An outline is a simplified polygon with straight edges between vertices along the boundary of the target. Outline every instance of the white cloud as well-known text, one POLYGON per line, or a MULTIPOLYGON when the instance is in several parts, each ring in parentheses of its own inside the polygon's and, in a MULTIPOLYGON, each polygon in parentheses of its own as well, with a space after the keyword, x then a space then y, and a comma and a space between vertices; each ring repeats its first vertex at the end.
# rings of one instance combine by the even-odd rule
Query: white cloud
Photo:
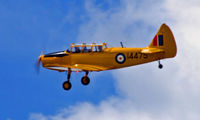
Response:
POLYGON ((147 64, 114 71, 112 76, 115 76, 117 84, 116 85, 119 96, 102 101, 99 105, 94 105, 90 103, 81 103, 63 110, 57 114, 53 115, 33 114, 30 116, 30 120, 73 120, 94 120, 102 119, 107 120, 127 120, 131 119, 148 120, 198 120, 200 117, 200 97, 199 93, 200 89, 200 79, 199 75, 200 71, 200 66, 199 61, 200 57, 199 53, 200 47, 199 37, 200 29, 200 2, 196 0, 186 1, 188 0, 167 0, 160 2, 154 0, 147 2, 146 0, 139 3, 131 0, 121 1, 121 5, 116 8, 112 8, 106 11, 103 11, 95 7, 93 3, 89 1, 86 2, 86 8, 88 11, 88 16, 90 20, 80 28, 79 41, 83 42, 83 41, 88 40, 88 42, 105 42, 103 40, 115 46, 118 45, 121 40, 123 40, 127 46, 142 46, 143 44, 148 45, 156 31, 155 28, 158 28, 162 22, 167 22, 174 33, 177 42, 178 50, 177 58, 162 61, 165 66, 163 70, 158 70, 156 63, 147 64))
MULTIPOLYGON (((114 98, 116 99, 112 99, 105 101, 103 101, 100 105, 96 106, 93 105, 89 103, 83 103, 71 108, 67 109, 63 109, 62 111, 55 115, 51 116, 46 116, 39 114, 32 114, 30 118, 30 120, 37 120, 41 118, 41 120, 84 120, 103 120, 101 119, 108 120, 127 120, 131 119, 148 120, 156 120, 161 118, 165 118, 168 116, 165 116, 161 115, 155 116, 150 113, 146 113, 142 111, 138 110, 132 109, 133 106, 131 101, 121 100, 114 98)), ((166 118, 168 119, 170 119, 171 118, 166 118)))

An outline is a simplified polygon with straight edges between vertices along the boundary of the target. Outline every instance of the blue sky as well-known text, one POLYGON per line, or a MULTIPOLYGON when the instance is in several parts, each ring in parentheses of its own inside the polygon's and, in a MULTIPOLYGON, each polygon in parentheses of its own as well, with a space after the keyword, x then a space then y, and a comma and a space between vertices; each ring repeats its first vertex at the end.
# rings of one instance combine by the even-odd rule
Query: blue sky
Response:
POLYGON ((0 61, 1 65, 0 80, 0 120, 79 120, 83 119, 92 120, 96 119, 113 120, 120 119, 127 120, 131 119, 150 120, 199 120, 200 104, 199 102, 200 98, 199 91, 200 81, 199 74, 200 70, 199 61, 200 57, 198 53, 200 46, 198 37, 200 25, 199 20, 200 2, 193 0, 189 1, 185 0, 166 0, 162 1, 154 0, 149 1, 129 0, 75 0, 71 1, 57 0, 42 1, 36 0, 28 1, 26 0, 12 1, 0 0, 0 49, 1 57, 0 61), (167 23, 171 28, 175 36, 178 48, 178 53, 176 58, 163 60, 164 70, 158 70, 156 62, 139 66, 117 70, 101 72, 94 72, 89 74, 91 81, 90 85, 86 87, 81 84, 80 80, 84 73, 72 73, 72 89, 69 91, 63 91, 62 84, 66 79, 66 73, 61 73, 41 68, 39 76, 35 70, 35 64, 42 50, 45 53, 68 49, 71 43, 80 43, 85 42, 89 43, 98 42, 106 42, 111 46, 120 46, 119 42, 123 40, 125 47, 143 47, 149 44, 158 29, 163 22, 167 23))
MULTIPOLYGON (((80 79, 85 73, 72 73, 72 83, 73 87, 71 91, 67 92, 62 89, 62 84, 66 79, 66 73, 60 73, 53 71, 42 69, 39 75, 37 75, 34 66, 41 51, 50 52, 67 49, 71 43, 76 43, 79 26, 88 20, 86 13, 85 15, 84 2, 80 0, 68 1, 56 1, 52 0, 48 1, 28 1, 24 0, 16 1, 8 1, 0 0, 0 24, 1 28, 0 32, 1 40, 0 45, 1 61, 1 77, 0 94, 1 98, 0 107, 0 119, 4 120, 8 118, 16 120, 28 119, 30 112, 40 112, 47 114, 55 113, 59 108, 63 108, 77 103, 83 101, 89 101, 95 104, 111 95, 115 95, 116 94, 112 76, 111 76, 109 71, 96 77, 95 78, 95 73, 91 73, 91 84, 86 87, 81 85, 80 79)), ((95 4, 104 4, 99 7, 107 9, 108 5, 98 2, 95 4)))

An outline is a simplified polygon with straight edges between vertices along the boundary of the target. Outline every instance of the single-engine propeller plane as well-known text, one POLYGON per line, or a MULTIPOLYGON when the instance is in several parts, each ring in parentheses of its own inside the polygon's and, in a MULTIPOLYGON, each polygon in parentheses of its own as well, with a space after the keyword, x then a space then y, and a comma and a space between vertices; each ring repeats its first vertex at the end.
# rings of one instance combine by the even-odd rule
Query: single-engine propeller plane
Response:
POLYGON ((154 61, 158 61, 158 67, 161 69, 163 66, 160 62, 161 59, 171 58, 176 56, 177 50, 176 43, 173 35, 170 29, 166 24, 162 24, 160 28, 155 36, 149 46, 142 48, 132 48, 116 47, 108 48, 106 43, 100 44, 96 44, 94 43, 89 45, 85 44, 78 45, 74 44, 71 44, 71 48, 67 50, 63 51, 40 55, 38 61, 38 63, 39 67, 42 62, 42 66, 48 69, 59 71, 59 72, 68 71, 67 82, 66 80, 63 84, 63 88, 68 91, 71 87, 70 78, 72 72, 75 71, 81 71, 85 72, 85 76, 82 77, 81 81, 83 85, 88 85, 90 81, 89 76, 88 78, 88 73, 94 71, 102 71, 107 70, 116 69, 142 64, 154 61))

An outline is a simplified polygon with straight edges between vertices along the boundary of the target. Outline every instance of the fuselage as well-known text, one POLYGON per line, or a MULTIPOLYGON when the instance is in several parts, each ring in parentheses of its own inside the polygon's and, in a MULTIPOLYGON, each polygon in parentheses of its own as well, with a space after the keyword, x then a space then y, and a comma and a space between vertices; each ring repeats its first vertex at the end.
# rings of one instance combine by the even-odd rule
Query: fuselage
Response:
POLYGON ((79 53, 72 53, 65 51, 55 53, 54 52, 52 56, 51 54, 43 55, 41 58, 42 63, 45 68, 54 67, 64 67, 69 68, 67 67, 75 65, 77 64, 88 65, 101 66, 107 68, 107 70, 114 69, 122 68, 125 67, 132 66, 145 63, 150 62, 157 60, 163 59, 164 58, 164 54, 162 53, 146 54, 141 52, 144 48, 105 48, 100 52, 95 52, 79 53), (122 58, 121 59, 125 59, 122 61, 120 61, 120 57, 120 55, 118 59, 117 56, 119 54, 123 56, 121 56, 122 58))

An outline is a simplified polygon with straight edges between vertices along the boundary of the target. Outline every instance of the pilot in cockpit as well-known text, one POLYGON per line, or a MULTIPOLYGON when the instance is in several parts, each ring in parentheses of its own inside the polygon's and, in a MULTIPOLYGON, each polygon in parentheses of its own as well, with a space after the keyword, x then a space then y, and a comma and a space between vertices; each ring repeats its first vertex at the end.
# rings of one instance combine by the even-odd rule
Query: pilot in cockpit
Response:
POLYGON ((79 47, 75 47, 75 51, 76 53, 80 53, 81 51, 79 47))

